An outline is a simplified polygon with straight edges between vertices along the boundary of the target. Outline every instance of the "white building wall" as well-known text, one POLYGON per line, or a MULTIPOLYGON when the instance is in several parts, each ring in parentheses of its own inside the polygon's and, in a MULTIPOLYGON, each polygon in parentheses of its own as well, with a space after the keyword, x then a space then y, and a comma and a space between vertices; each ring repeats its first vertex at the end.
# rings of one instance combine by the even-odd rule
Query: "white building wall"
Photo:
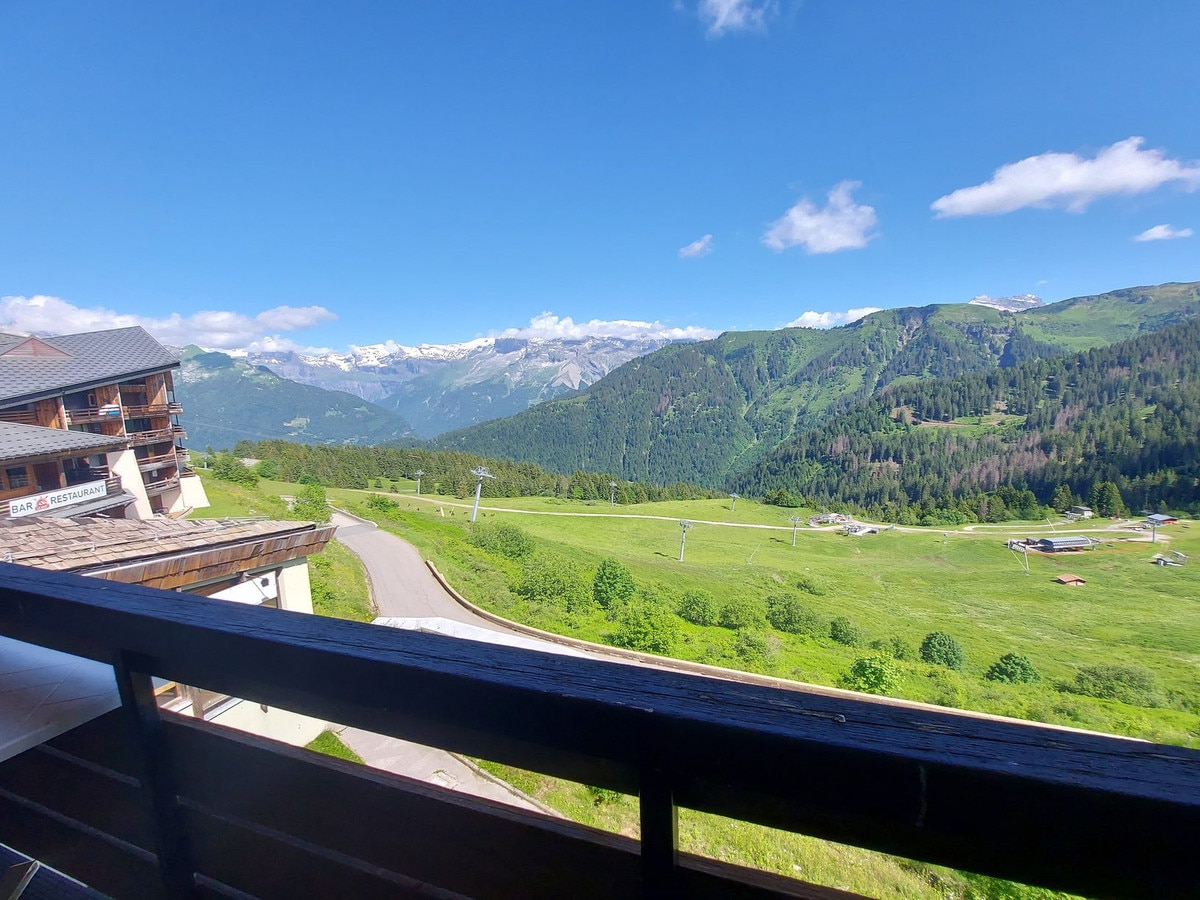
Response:
POLYGON ((214 723, 248 733, 287 743, 293 746, 304 746, 316 738, 326 727, 326 722, 283 709, 264 706, 250 700, 243 700, 232 705, 210 720, 214 723))
POLYGON ((135 498, 134 503, 127 508, 127 516, 131 510, 135 519, 150 519, 154 514, 147 494, 133 449, 127 449, 106 453, 110 475, 120 477, 123 489, 135 498))
POLYGON ((202 481, 197 475, 180 476, 180 490, 178 495, 172 502, 169 508, 171 513, 177 513, 189 508, 197 509, 210 507, 202 481))
POLYGON ((281 568, 278 581, 280 608, 308 614, 313 614, 311 594, 311 586, 306 558, 287 561, 281 568))

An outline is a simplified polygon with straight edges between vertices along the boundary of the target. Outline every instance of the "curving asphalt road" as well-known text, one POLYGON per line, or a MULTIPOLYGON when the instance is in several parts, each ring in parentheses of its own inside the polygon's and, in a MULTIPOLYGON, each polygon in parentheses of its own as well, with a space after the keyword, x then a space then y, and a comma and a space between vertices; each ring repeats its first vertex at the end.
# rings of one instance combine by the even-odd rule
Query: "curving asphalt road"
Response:
POLYGON ((432 575, 416 549, 401 539, 368 523, 335 510, 332 521, 337 527, 336 538, 358 556, 366 569, 372 596, 379 616, 410 617, 442 617, 469 624, 495 628, 492 624, 472 614, 451 598, 432 575))

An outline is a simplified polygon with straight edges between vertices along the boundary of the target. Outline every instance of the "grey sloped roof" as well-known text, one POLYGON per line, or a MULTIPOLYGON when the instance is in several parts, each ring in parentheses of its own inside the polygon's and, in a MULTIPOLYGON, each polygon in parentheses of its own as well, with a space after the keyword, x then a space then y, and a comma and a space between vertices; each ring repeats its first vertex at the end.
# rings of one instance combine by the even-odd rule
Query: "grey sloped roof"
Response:
POLYGON ((0 462, 49 454, 70 453, 86 454, 123 447, 128 438, 121 436, 108 436, 29 425, 0 422, 0 462))
POLYGON ((0 406, 17 404, 90 386, 123 380, 144 373, 179 366, 179 360, 138 325, 126 328, 42 338, 45 342, 69 354, 69 358, 23 357, 4 357, 5 352, 28 338, 0 334, 0 406))

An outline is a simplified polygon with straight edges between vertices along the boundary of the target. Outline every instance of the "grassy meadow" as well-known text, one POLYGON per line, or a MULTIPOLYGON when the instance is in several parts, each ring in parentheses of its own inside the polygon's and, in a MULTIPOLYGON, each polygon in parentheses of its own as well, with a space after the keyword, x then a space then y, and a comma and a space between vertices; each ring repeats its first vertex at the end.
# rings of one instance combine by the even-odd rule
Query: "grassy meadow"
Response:
MULTIPOLYGON (((535 540, 538 550, 570 561, 588 583, 602 559, 612 556, 627 566, 641 591, 672 611, 685 592, 704 592, 718 609, 735 601, 761 611, 768 596, 793 595, 824 624, 843 616, 862 632, 856 647, 838 643, 821 627, 800 635, 776 631, 758 618, 748 627, 762 638, 747 654, 742 630, 676 620, 672 656, 818 684, 835 686, 856 658, 874 653, 872 640, 903 646, 914 656, 925 635, 936 630, 951 634, 961 645, 967 658, 960 672, 908 658, 895 661, 901 680, 889 693, 898 697, 1193 746, 1200 729, 1200 529, 1184 524, 1161 529, 1156 547, 1143 535, 1109 529, 1106 521, 1053 526, 1055 533, 1086 533, 1103 541, 1098 550, 1050 555, 1031 553, 1026 576, 1023 557, 1004 546, 1009 534, 1041 536, 1051 532, 1048 523, 1016 523, 970 530, 895 529, 857 538, 801 524, 793 547, 789 516, 812 513, 724 499, 618 507, 544 498, 484 500, 479 525, 514 524, 535 540), (1126 666, 1149 673, 1153 699, 1140 706, 1071 692, 1080 668, 1100 664, 1126 666), (988 668, 1007 652, 1027 657, 1041 676, 1040 683, 1012 685, 984 679, 988 668), (1180 567, 1152 565, 1156 551, 1183 551, 1192 560, 1180 567), (1057 584, 1054 577, 1070 572, 1087 580, 1081 588, 1057 584), (681 519, 690 520, 683 563, 679 562, 681 519)), ((612 617, 599 607, 582 610, 529 602, 517 594, 523 566, 470 544, 469 500, 390 495, 399 505, 385 514, 362 504, 363 492, 330 490, 330 495, 416 544, 473 601, 513 619, 601 643, 616 630, 612 617)))

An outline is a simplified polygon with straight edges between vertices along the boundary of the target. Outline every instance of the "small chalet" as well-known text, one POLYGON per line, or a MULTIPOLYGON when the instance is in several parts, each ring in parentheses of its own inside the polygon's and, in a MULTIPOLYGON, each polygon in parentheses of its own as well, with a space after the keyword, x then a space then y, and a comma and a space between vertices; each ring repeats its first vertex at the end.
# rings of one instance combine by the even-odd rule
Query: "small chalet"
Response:
POLYGON ((1041 552, 1050 553, 1077 551, 1091 548, 1094 542, 1091 538, 1080 536, 1054 536, 1037 540, 1036 549, 1041 552))
POLYGON ((1070 507, 1067 511, 1067 517, 1074 519, 1088 519, 1094 516, 1092 508, 1080 505, 1070 507))
POLYGON ((1159 527, 1166 525, 1174 524, 1178 522, 1178 518, 1167 514, 1160 514, 1156 513, 1148 516, 1147 520, 1149 524, 1159 527))
POLYGON ((1072 586, 1082 586, 1086 584, 1085 579, 1077 575, 1071 574, 1061 574, 1055 578, 1056 583, 1072 586))

